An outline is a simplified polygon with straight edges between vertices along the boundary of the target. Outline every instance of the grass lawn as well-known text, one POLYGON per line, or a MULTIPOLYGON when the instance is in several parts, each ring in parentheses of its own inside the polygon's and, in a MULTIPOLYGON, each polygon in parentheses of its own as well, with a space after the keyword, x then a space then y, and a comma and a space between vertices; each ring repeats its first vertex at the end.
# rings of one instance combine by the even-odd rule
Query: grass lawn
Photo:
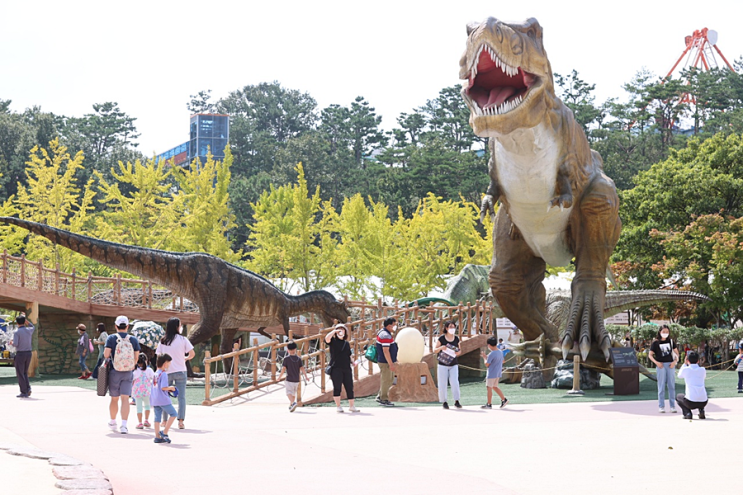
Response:
MULTIPOLYGON (((657 400, 657 386, 655 382, 640 375, 640 395, 619 396, 607 395, 613 392, 613 381, 602 375, 600 388, 595 390, 586 390, 584 396, 568 396, 566 390, 549 388, 534 390, 524 389, 518 384, 501 384, 502 391, 512 404, 558 403, 636 400, 657 400)), ((723 372, 712 370, 708 372, 707 389, 710 399, 726 397, 739 397, 743 398, 743 394, 737 394, 737 372, 731 370, 723 372)), ((58 386, 74 386, 92 390, 96 389, 95 379, 80 380, 74 375, 42 375, 31 379, 31 385, 58 386)), ((484 379, 467 379, 461 381, 461 403, 466 406, 483 405, 486 401, 486 391, 484 379)), ((187 405, 200 405, 204 398, 204 389, 202 385, 190 383, 187 388, 187 405)), ((14 368, 0 365, 0 385, 17 385, 14 368)), ((361 407, 376 405, 374 396, 357 399, 356 403, 361 407)), ((420 407, 440 407, 435 403, 405 403, 404 405, 420 407)), ((684 393, 684 381, 676 379, 676 393, 684 393)), ((497 396, 493 399, 497 404, 497 396)))

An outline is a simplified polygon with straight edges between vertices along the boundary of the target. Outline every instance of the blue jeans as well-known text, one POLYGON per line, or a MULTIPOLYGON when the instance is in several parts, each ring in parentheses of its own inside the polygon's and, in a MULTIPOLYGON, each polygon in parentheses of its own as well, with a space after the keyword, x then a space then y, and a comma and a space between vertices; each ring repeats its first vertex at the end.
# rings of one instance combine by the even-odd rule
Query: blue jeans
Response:
POLYGON ((675 390, 675 368, 670 368, 670 363, 662 363, 664 368, 656 368, 656 372, 658 389, 658 398, 659 408, 665 408, 665 400, 664 402, 666 387, 668 390, 669 402, 671 408, 675 408, 675 399, 676 395, 675 390))
POLYGON ((155 419, 154 420, 156 423, 167 422, 169 413, 171 416, 176 413, 174 408, 171 403, 170 405, 160 406, 153 406, 154 410, 155 419))
POLYGON ((88 371, 88 368, 86 364, 86 357, 88 357, 84 355, 80 355, 79 358, 79 364, 82 372, 84 373, 88 371))
POLYGON ((457 402, 460 397, 460 391, 458 378, 459 374, 459 369, 457 365, 453 366, 444 366, 439 364, 437 368, 437 376, 438 386, 439 402, 447 402, 447 382, 451 386, 453 398, 457 402))
MULTIPOLYGON (((186 404, 186 386, 187 376, 186 372, 175 372, 173 373, 168 373, 168 382, 169 386, 175 385, 178 392, 177 402, 178 402, 177 420, 185 420, 186 404)), ((165 421, 168 417, 168 412, 165 410, 165 421)))
POLYGON ((743 371, 738 371, 738 390, 743 390, 743 371))

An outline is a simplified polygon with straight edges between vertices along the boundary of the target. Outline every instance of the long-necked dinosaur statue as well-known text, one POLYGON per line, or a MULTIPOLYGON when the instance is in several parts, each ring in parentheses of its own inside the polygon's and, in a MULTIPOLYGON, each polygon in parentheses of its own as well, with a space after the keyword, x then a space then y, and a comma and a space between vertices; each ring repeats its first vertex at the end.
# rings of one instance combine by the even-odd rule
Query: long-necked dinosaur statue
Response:
POLYGON ((319 290, 296 296, 287 295, 261 276, 231 264, 217 257, 202 253, 178 253, 109 242, 24 220, 10 217, 0 217, 0 223, 15 225, 21 227, 112 268, 122 270, 164 286, 194 302, 199 307, 200 321, 189 329, 188 338, 194 344, 204 342, 222 330, 222 352, 230 352, 232 340, 238 328, 257 327, 260 332, 267 326, 281 325, 287 334, 289 329, 289 317, 304 313, 316 313, 328 327, 336 320, 346 322, 349 314, 344 304, 327 291, 319 290))
POLYGON ((545 290, 542 284, 547 263, 553 266, 566 266, 574 257, 576 267, 569 318, 560 340, 563 354, 567 355, 577 343, 584 361, 593 347, 609 359, 610 338, 604 327, 605 274, 609 259, 620 235, 619 200, 613 181, 603 173, 601 156, 590 149, 586 136, 571 112, 555 94, 552 72, 543 44, 541 27, 535 18, 520 24, 508 24, 491 17, 479 24, 468 24, 466 50, 460 61, 459 79, 467 80, 461 92, 470 110, 470 124, 477 135, 489 138, 490 159, 489 172, 491 182, 482 204, 482 213, 491 212, 496 201, 501 203, 494 225, 494 252, 489 284, 504 313, 531 339, 557 332, 545 313, 545 290))

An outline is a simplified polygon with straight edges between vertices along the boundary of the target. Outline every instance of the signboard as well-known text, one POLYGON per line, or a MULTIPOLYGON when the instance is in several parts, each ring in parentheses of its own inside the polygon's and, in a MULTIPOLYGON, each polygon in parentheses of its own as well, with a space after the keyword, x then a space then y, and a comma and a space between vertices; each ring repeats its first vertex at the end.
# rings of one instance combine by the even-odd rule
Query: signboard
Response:
POLYGON ((515 326, 511 321, 510 319, 506 318, 497 318, 496 320, 496 324, 497 328, 505 328, 510 329, 514 327, 515 326))
POLYGON ((629 316, 627 312, 621 312, 604 320, 604 324, 623 325, 629 325, 629 316))
POLYGON ((612 347, 610 350, 612 361, 615 369, 622 367, 635 367, 639 366, 634 348, 629 347, 612 347))

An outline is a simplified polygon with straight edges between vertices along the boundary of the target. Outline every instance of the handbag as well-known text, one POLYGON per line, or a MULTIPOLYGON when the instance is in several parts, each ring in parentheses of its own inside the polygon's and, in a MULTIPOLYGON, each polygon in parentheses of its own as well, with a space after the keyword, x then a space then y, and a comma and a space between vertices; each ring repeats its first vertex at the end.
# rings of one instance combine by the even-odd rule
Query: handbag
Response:
POLYGON ((377 363, 378 362, 377 357, 377 348, 376 343, 371 343, 367 348, 365 354, 365 358, 369 361, 373 363, 377 363))
MULTIPOLYGON (((438 355, 438 363, 445 366, 451 366, 451 363, 457 358, 442 351, 438 355)), ((456 352, 460 349, 451 344, 447 344, 446 347, 456 352)))
POLYGON ((94 347, 92 342, 89 338, 88 340, 89 346, 89 351, 91 354, 94 350, 94 347))
POLYGON ((98 367, 97 390, 97 395, 102 397, 106 395, 108 391, 109 385, 109 380, 110 360, 104 360, 102 364, 98 367))

